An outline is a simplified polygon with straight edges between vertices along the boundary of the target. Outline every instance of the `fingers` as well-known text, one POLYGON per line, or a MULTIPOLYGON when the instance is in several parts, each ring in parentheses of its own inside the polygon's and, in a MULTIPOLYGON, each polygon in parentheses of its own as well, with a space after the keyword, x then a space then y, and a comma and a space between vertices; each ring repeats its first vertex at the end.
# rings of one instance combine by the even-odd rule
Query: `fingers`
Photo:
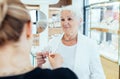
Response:
POLYGON ((63 60, 62 56, 56 53, 57 54, 50 54, 48 58, 52 67, 53 68, 57 68, 62 66, 63 60))
POLYGON ((40 52, 36 54, 37 65, 40 67, 42 67, 42 63, 43 64, 47 61, 45 60, 48 55, 48 53, 47 52, 43 53, 44 52, 40 52))
POLYGON ((43 64, 47 61, 45 60, 37 60, 37 63, 38 67, 42 67, 42 63, 43 64))
POLYGON ((44 58, 45 58, 50 54, 47 52, 40 52, 36 54, 36 58, 38 59, 41 58, 39 59, 44 58))
POLYGON ((56 55, 52 54, 48 56, 50 56, 50 58, 54 58, 55 56, 56 55))

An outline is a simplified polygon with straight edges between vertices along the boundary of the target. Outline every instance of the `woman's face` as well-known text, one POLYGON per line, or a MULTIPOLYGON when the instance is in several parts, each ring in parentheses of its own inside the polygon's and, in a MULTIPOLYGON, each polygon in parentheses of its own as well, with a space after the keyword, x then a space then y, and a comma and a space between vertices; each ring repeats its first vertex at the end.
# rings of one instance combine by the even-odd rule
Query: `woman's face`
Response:
POLYGON ((73 33, 77 31, 78 30, 79 22, 78 20, 73 13, 69 10, 63 10, 61 13, 61 24, 63 31, 67 34, 73 33))

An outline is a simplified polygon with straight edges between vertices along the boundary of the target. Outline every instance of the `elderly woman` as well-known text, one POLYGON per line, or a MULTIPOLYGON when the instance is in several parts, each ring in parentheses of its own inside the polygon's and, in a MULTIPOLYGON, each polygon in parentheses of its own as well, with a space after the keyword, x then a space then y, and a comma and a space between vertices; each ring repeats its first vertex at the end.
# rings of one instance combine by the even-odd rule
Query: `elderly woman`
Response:
POLYGON ((59 54, 54 54, 48 55, 48 57, 50 61, 53 68, 53 70, 37 68, 33 68, 32 64, 31 66, 29 55, 31 46, 31 35, 32 37, 31 30, 31 23, 29 14, 27 10, 23 4, 18 0, 0 0, 0 79, 77 79, 76 75, 73 72, 67 68, 57 68, 61 66, 62 61, 61 57, 59 54), (57 60, 60 59, 61 59, 61 60, 57 60))
MULTIPOLYGON (((81 34, 80 33, 78 29, 79 29, 82 19, 80 18, 79 13, 76 13, 73 8, 74 7, 65 7, 67 8, 63 8, 61 12, 61 25, 64 32, 63 34, 57 37, 55 37, 49 41, 49 45, 52 49, 53 53, 55 52, 61 54, 63 56, 64 62, 62 66, 64 67, 68 67, 69 68, 75 72, 79 78, 80 79, 105 79, 104 73, 102 67, 99 56, 99 52, 98 54, 96 47, 97 49, 97 44, 92 40, 87 37, 86 37, 81 34)), ((46 53, 38 53, 37 56, 37 60, 38 66, 40 66, 41 67, 44 62, 45 64, 45 59, 40 57, 44 56, 44 58, 46 53)))

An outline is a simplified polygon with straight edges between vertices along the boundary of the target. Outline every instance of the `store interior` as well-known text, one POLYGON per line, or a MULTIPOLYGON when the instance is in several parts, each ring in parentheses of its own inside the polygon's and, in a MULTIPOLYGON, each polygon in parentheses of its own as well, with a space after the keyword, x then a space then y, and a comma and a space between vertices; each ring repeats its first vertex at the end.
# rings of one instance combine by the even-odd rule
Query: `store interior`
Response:
POLYGON ((38 51, 41 51, 45 49, 47 50, 51 50, 50 49, 46 47, 48 43, 48 41, 54 37, 58 36, 58 35, 63 33, 60 22, 60 11, 62 7, 73 6, 76 8, 76 11, 80 12, 82 16, 83 20, 83 23, 81 24, 81 28, 79 29, 83 35, 84 35, 92 39, 97 42, 99 49, 98 48, 98 53, 100 53, 100 56, 106 79, 120 79, 120 72, 119 68, 120 62, 120 15, 120 1, 118 0, 21 0, 22 2, 26 4, 26 5, 29 10, 33 24, 32 28, 33 38, 33 44, 30 55, 31 57, 31 62, 35 67, 36 65, 36 59, 35 59, 37 50, 38 51), (39 25, 46 25, 43 27, 39 28, 39 25))

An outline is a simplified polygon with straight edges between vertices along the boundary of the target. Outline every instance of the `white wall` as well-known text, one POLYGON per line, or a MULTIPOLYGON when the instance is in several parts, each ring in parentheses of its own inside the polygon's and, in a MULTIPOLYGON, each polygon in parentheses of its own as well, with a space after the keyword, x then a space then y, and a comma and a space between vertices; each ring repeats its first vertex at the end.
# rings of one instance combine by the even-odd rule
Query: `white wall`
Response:
POLYGON ((23 3, 33 5, 38 5, 43 3, 50 4, 55 4, 59 2, 59 0, 21 0, 23 3))
MULTIPOLYGON (((76 9, 76 11, 81 12, 81 15, 83 11, 83 0, 72 0, 72 7, 73 5, 76 9)), ((82 16, 83 16, 84 15, 82 15, 82 16)))

